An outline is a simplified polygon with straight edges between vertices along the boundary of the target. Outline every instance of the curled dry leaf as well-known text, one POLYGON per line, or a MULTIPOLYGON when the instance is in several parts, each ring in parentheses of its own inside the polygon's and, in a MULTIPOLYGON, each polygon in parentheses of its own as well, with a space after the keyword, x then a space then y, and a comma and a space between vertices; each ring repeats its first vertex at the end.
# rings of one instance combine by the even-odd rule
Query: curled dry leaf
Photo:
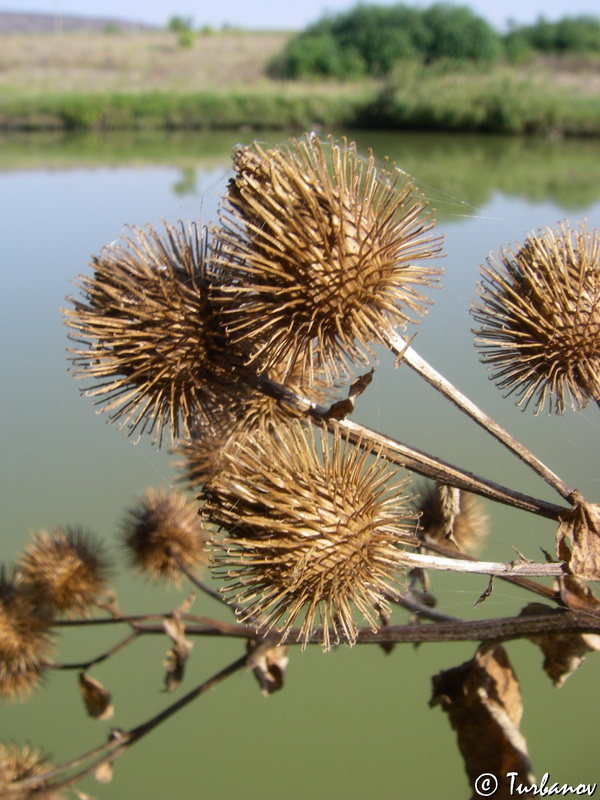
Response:
MULTIPOLYGON (((575 634, 559 634, 529 637, 532 642, 539 646, 544 655, 543 668, 557 688, 561 687, 567 679, 581 664, 588 653, 594 650, 600 650, 600 636, 573 633, 575 634)), ((530 603, 521 611, 521 615, 548 613, 556 613, 554 609, 539 603, 530 603)))
POLYGON ((480 645, 473 659, 457 667, 442 672, 433 677, 433 693, 430 706, 440 705, 449 716, 452 727, 457 732, 458 744, 465 763, 465 768, 472 788, 478 776, 484 773, 491 773, 499 779, 499 787, 494 796, 495 800, 504 800, 510 797, 510 782, 506 777, 509 772, 518 773, 520 785, 527 786, 533 782, 526 743, 519 729, 522 712, 521 696, 518 682, 504 649, 500 645, 492 647, 480 645))
POLYGON ((187 660, 194 644, 185 639, 185 625, 176 613, 173 617, 164 619, 163 624, 166 633, 171 639, 173 643, 173 647, 167 651, 165 660, 163 664, 166 670, 165 679, 165 690, 168 692, 174 691, 180 684, 183 679, 187 660))
POLYGON ((569 499, 573 503, 573 508, 561 514, 559 527, 557 531, 557 553, 559 558, 567 562, 571 573, 584 580, 600 580, 600 504, 587 503, 578 492, 573 492, 569 499))
POLYGON ((110 694, 100 682, 89 676, 85 671, 79 674, 79 682, 82 695, 85 704, 89 715, 99 720, 107 720, 113 717, 114 711, 110 694))
POLYGON ((279 645, 264 649, 255 646, 254 642, 248 640, 247 649, 250 654, 255 649, 249 662, 253 668, 253 672, 261 688, 263 694, 267 696, 283 688, 283 677, 289 661, 289 645, 279 645))
POLYGON ((103 762, 95 769, 94 774, 97 781, 101 783, 110 783, 112 779, 113 775, 113 762, 109 760, 103 762))

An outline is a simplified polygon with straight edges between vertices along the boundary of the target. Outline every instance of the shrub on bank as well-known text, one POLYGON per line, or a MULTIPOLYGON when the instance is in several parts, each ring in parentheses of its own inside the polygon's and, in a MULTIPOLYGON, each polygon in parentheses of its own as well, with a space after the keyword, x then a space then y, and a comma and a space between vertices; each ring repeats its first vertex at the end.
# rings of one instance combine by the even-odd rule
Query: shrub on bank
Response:
POLYGON ((442 59, 451 59, 461 62, 496 61, 502 54, 501 38, 486 21, 475 15, 469 8, 438 3, 422 10, 400 4, 386 7, 359 5, 351 11, 324 18, 290 40, 283 53, 271 63, 270 71, 273 76, 288 78, 300 78, 325 76, 343 79, 364 75, 381 76, 389 73, 397 62, 413 60, 424 63, 432 63, 442 59))

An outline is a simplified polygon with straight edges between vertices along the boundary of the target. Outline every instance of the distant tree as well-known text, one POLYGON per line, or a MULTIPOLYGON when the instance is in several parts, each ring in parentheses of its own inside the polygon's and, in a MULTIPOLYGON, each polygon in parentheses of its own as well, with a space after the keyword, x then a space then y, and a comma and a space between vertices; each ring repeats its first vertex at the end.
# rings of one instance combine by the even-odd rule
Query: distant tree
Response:
POLYGON ((193 29, 193 17, 188 17, 174 16, 170 18, 167 28, 170 31, 177 34, 179 46, 182 48, 188 48, 192 47, 195 41, 196 35, 193 29))
POLYGON ((175 15, 170 18, 167 24, 167 29, 172 32, 176 33, 180 33, 183 31, 192 30, 193 26, 193 17, 184 17, 175 15))
POLYGON ((505 44, 508 52, 535 52, 565 54, 591 54, 600 52, 600 17, 589 16, 565 17, 556 22, 550 22, 542 17, 533 25, 516 28, 507 34, 505 38, 505 44))
POLYGON ((271 66, 271 72, 284 77, 302 77, 323 75, 340 78, 351 78, 361 74, 379 76, 387 74, 399 61, 414 60, 428 63, 443 59, 480 61, 498 58, 502 51, 501 37, 482 19, 473 14, 470 9, 443 4, 437 4, 423 10, 401 4, 385 7, 360 4, 349 12, 323 18, 292 39, 284 52, 271 66))

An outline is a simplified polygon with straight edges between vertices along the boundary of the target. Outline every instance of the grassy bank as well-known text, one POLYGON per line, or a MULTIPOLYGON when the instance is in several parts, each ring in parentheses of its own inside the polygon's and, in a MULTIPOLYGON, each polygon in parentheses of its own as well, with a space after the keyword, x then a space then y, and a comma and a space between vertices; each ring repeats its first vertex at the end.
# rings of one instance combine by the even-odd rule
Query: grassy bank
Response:
POLYGON ((600 136, 600 71, 594 62, 541 61, 519 66, 474 71, 404 66, 382 81, 366 80, 354 84, 273 81, 265 77, 267 63, 288 39, 285 33, 227 33, 198 36, 192 48, 181 49, 172 33, 0 36, 0 130, 173 130, 355 128, 550 134, 600 136))

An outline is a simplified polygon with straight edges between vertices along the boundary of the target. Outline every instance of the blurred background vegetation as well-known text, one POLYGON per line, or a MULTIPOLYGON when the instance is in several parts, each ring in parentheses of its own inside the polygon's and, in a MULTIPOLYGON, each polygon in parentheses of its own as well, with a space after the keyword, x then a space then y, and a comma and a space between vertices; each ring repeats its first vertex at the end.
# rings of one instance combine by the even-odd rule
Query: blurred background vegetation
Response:
POLYGON ((600 135, 600 18, 584 16, 514 27, 503 35, 466 7, 440 3, 421 9, 402 4, 381 7, 362 3, 349 12, 325 16, 299 33, 197 27, 191 17, 172 16, 164 29, 120 29, 116 23, 58 32, 0 34, 0 130, 113 130, 326 129, 433 130, 591 136, 600 135))

